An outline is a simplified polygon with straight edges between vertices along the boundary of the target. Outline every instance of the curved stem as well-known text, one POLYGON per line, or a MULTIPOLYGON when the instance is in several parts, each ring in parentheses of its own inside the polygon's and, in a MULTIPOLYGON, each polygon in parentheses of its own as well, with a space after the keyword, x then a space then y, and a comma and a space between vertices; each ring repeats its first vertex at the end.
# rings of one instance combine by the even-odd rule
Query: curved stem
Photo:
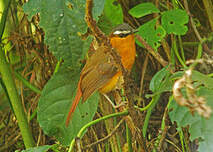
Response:
POLYGON ((143 127, 143 136, 146 137, 146 133, 149 121, 152 111, 152 110, 158 102, 159 99, 161 94, 159 94, 155 96, 152 98, 152 100, 149 105, 145 119, 143 127))
POLYGON ((184 62, 180 56, 180 54, 179 54, 176 42, 176 38, 177 37, 173 36, 173 49, 175 53, 176 57, 177 55, 178 60, 184 68, 187 68, 186 64, 184 62))
MULTIPOLYGON (((99 122, 110 118, 115 117, 121 116, 128 115, 129 112, 126 110, 125 111, 117 113, 115 113, 108 115, 105 116, 100 118, 93 121, 92 121, 81 128, 81 129, 77 135, 76 139, 77 138, 81 138, 84 133, 88 127, 92 126, 93 125, 94 125, 99 122)), ((74 138, 71 142, 70 147, 68 152, 71 152, 73 148, 75 143, 75 139, 74 138)))
MULTIPOLYGON (((77 135, 76 139, 77 138, 81 138, 86 129, 91 126, 94 125, 99 122, 113 117, 124 116, 129 114, 129 113, 126 109, 125 111, 117 113, 115 113, 108 115, 105 116, 100 118, 93 121, 92 121, 81 128, 81 129, 77 135)), ((153 109, 149 107, 153 106, 153 104, 154 100, 152 100, 147 106, 143 108, 138 108, 140 107, 135 106, 135 108, 141 111, 141 112, 146 110, 150 108, 151 109, 153 109)), ((75 143, 75 139, 73 139, 70 144, 70 147, 68 152, 71 152, 73 148, 75 143)))

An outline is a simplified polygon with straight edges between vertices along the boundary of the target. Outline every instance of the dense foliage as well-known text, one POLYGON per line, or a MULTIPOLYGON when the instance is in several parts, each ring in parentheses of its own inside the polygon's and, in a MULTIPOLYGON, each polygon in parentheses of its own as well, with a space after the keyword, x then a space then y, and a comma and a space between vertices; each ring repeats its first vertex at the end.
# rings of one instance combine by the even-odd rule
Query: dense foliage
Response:
MULTIPOLYGON (((85 19, 85 7, 88 0, 28 0, 3 0, 1 5, 0 42, 0 145, 0 151, 21 151, 25 152, 36 151, 41 152, 50 150, 55 151, 68 151, 80 149, 94 151, 179 151, 192 151, 209 152, 213 151, 213 130, 212 103, 213 93, 212 62, 213 48, 213 4, 211 0, 195 1, 184 0, 180 2, 174 0, 161 2, 156 0, 149 1, 125 0, 93 0, 92 15, 98 26, 107 36, 113 27, 124 22, 139 30, 136 34, 137 54, 135 63, 131 73, 129 86, 132 92, 135 115, 129 105, 122 108, 114 109, 106 100, 96 92, 83 104, 79 104, 72 118, 70 125, 66 128, 65 123, 69 108, 75 96, 81 70, 89 55, 88 50, 93 39, 85 19)), ((127 101, 126 90, 122 89, 119 93, 122 97, 123 101, 127 101)), ((108 96, 116 101, 115 92, 108 96)))

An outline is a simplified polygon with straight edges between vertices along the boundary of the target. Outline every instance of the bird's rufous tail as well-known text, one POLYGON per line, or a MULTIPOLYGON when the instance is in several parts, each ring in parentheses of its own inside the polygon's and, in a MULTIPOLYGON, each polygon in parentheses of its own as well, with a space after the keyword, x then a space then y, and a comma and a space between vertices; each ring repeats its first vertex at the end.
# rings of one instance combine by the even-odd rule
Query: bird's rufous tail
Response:
POLYGON ((76 108, 82 96, 82 93, 80 87, 80 82, 79 82, 78 86, 77 90, 78 88, 74 101, 73 99, 72 105, 68 114, 66 121, 66 127, 68 127, 69 123, 76 108))

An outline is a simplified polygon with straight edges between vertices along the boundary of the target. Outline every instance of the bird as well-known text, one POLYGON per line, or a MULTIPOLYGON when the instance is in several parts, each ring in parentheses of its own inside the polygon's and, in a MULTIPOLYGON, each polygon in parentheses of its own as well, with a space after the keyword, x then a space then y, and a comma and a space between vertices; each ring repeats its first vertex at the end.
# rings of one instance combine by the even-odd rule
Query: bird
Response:
MULTIPOLYGON (((114 90, 119 83, 122 79, 122 73, 121 69, 119 69, 109 51, 107 51, 107 46, 101 45, 94 49, 91 56, 87 60, 80 74, 80 77, 77 88, 77 92, 75 97, 70 108, 70 110, 67 116, 66 122, 66 126, 68 126, 71 118, 82 97, 82 102, 85 102, 94 92, 98 91, 104 95, 114 90)), ((138 31, 134 29, 126 23, 118 25, 113 29, 109 35, 110 44, 115 50, 121 58, 121 62, 123 66, 126 70, 130 71, 134 63, 136 54, 136 48, 135 44, 134 33, 138 31)))

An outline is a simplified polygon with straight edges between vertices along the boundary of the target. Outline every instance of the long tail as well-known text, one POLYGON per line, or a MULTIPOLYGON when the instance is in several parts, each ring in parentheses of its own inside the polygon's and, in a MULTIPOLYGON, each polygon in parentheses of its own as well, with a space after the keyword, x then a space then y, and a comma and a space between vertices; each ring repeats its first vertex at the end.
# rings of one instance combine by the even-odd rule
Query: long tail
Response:
POLYGON ((69 123, 74 112, 82 96, 82 93, 80 87, 80 82, 79 82, 78 86, 77 90, 78 88, 77 93, 74 100, 73 99, 72 105, 70 109, 69 113, 66 120, 66 127, 68 127, 69 123))

